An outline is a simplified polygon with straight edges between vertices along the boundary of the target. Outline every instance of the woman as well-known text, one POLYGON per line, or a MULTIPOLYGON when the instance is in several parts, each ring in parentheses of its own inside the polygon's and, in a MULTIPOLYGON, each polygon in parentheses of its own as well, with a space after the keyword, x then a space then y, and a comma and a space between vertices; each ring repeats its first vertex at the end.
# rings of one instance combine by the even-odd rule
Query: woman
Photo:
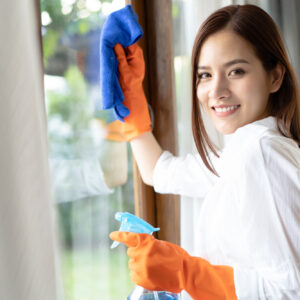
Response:
POLYGON ((159 241, 148 235, 124 232, 112 233, 111 238, 125 243, 129 248, 131 276, 134 282, 148 289, 178 291, 184 289, 195 299, 300 299, 300 107, 297 83, 278 30, 270 16, 257 6, 249 5, 223 7, 212 14, 201 26, 195 40, 192 59, 193 67, 193 98, 192 117, 193 133, 199 155, 189 155, 184 158, 177 158, 160 148, 153 136, 149 124, 143 124, 143 114, 139 107, 147 105, 141 87, 144 65, 140 49, 135 45, 127 48, 127 58, 123 49, 118 44, 115 49, 119 61, 120 81, 125 97, 125 104, 131 112, 124 122, 131 128, 136 128, 137 135, 129 138, 144 182, 153 186, 157 192, 179 194, 205 198, 199 216, 197 228, 197 257, 192 257, 180 247, 164 241, 159 241), (231 136, 222 153, 216 151, 205 130, 200 110, 201 106, 219 132, 231 136), (140 110, 136 114, 135 107, 140 110))

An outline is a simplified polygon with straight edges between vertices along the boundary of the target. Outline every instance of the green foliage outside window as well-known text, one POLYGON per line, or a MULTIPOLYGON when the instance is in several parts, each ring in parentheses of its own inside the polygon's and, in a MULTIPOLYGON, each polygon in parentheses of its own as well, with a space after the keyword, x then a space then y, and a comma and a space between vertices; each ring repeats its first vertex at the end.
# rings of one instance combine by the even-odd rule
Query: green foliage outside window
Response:
MULTIPOLYGON (((77 65, 77 51, 69 48, 61 43, 61 37, 65 35, 84 35, 103 24, 104 18, 102 11, 103 3, 109 3, 113 1, 100 1, 99 10, 89 10, 88 0, 41 0, 43 51, 43 55, 45 74, 62 83, 62 88, 46 91, 49 142, 50 156, 64 160, 82 160, 96 156, 101 156, 101 149, 95 143, 90 129, 92 120, 99 116, 105 118, 105 113, 91 109, 90 92, 91 88, 84 75, 77 65)), ((125 185, 114 188, 111 194, 83 198, 75 201, 57 202, 57 218, 60 240, 62 275, 65 296, 65 300, 107 299, 117 300, 126 298, 133 286, 129 278, 126 250, 122 245, 113 251, 109 247, 111 242, 108 236, 109 232, 118 229, 118 223, 114 219, 114 212, 119 211, 134 211, 131 161, 129 161, 129 180, 125 185)), ((103 141, 103 149, 108 146, 103 141)), ((92 1, 97 4, 97 0, 92 1)))

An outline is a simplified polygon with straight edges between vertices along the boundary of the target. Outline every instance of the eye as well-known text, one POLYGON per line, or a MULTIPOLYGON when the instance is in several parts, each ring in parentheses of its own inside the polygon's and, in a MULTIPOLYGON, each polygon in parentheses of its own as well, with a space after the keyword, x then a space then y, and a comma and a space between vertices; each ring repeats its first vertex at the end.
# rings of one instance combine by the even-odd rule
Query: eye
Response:
POLYGON ((245 74, 245 71, 241 69, 237 69, 233 70, 229 73, 230 75, 237 76, 245 74))
POLYGON ((209 78, 210 74, 206 72, 202 73, 198 73, 197 78, 200 80, 204 79, 209 78))

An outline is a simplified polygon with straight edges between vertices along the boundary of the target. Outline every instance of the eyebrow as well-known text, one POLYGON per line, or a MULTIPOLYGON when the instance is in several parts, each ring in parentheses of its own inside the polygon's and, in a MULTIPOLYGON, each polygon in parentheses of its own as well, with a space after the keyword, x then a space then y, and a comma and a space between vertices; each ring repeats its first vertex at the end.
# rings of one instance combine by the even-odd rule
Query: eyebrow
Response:
MULTIPOLYGON (((243 63, 249 64, 249 62, 243 59, 235 59, 233 60, 228 62, 223 65, 226 67, 228 67, 234 65, 234 64, 243 63)), ((198 66, 198 70, 209 69, 211 68, 208 66, 198 66)))

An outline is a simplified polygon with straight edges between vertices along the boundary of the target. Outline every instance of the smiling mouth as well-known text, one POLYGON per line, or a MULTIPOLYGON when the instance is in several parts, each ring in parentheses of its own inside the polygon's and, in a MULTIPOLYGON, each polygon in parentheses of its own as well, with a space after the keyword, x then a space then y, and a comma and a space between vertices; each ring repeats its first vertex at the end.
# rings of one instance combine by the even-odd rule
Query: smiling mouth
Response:
POLYGON ((219 107, 214 107, 213 105, 212 109, 219 113, 224 112, 234 111, 235 110, 241 106, 239 105, 231 105, 233 106, 219 107))
POLYGON ((241 105, 236 105, 228 106, 228 105, 226 106, 212 107, 213 110, 215 115, 218 117, 226 117, 233 114, 239 109, 241 105))

